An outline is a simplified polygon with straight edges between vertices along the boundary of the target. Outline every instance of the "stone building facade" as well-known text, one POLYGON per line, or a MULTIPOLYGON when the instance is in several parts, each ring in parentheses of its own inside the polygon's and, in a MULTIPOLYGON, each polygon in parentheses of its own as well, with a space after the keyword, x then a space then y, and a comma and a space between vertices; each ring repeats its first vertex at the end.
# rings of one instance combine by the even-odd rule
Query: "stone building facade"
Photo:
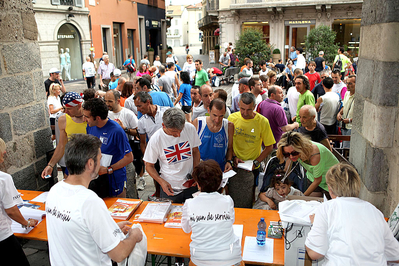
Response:
POLYGON ((34 11, 39 34, 38 35, 38 43, 40 46, 42 65, 42 71, 44 78, 48 77, 50 68, 55 67, 63 71, 62 78, 69 81, 69 77, 73 80, 83 78, 81 66, 85 59, 90 53, 91 39, 89 24, 89 10, 85 5, 85 0, 35 0, 33 6, 34 11), (63 60, 61 59, 65 54, 67 48, 69 49, 70 63, 70 75, 66 74, 66 69, 63 65, 63 60))
MULTIPOLYGON (((362 4, 363 0, 354 0, 340 1, 336 0, 326 1, 302 1, 248 0, 218 0, 217 4, 213 4, 214 0, 205 0, 210 3, 204 5, 210 9, 210 11, 204 11, 209 25, 214 24, 216 17, 220 34, 217 43, 222 44, 230 42, 235 42, 238 38, 240 33, 247 28, 257 28, 263 32, 265 41, 281 51, 281 55, 283 60, 287 59, 290 46, 300 47, 304 47, 304 38, 311 29, 320 25, 326 25, 332 27, 337 33, 337 41, 342 45, 346 45, 355 57, 358 53, 360 34, 360 27, 362 4), (219 8, 214 10, 215 5, 219 8)), ((209 37, 210 44, 204 39, 204 47, 212 46, 214 41, 212 30, 209 37)), ((207 36, 206 32, 203 36, 207 36)))
POLYGON ((360 37, 361 47, 359 58, 358 73, 356 85, 350 159, 360 173, 364 186, 361 191, 361 198, 369 201, 381 210, 388 217, 399 202, 399 142, 399 91, 397 87, 399 83, 399 52, 397 48, 399 41, 399 15, 395 8, 397 8, 397 0, 364 0, 362 14, 361 39, 360 37))
POLYGON ((46 98, 40 56, 40 48, 37 42, 38 34, 32 2, 28 0, 2 1, 0 5, 1 20, 0 26, 0 137, 6 142, 7 152, 4 163, 0 169, 12 175, 17 189, 42 189, 47 187, 48 182, 42 180, 39 176, 46 165, 46 151, 53 149, 50 140, 51 133, 48 122, 48 112, 45 107, 46 98))

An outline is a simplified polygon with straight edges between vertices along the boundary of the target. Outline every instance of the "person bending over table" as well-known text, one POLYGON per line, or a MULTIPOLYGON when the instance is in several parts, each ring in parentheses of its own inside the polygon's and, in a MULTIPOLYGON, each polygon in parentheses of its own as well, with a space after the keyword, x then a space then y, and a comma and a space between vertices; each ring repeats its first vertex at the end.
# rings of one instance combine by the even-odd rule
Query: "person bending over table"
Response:
POLYGON ((308 184, 309 184, 308 188, 304 193, 305 196, 322 196, 323 193, 329 200, 328 188, 325 180, 325 176, 328 170, 334 165, 339 163, 335 156, 322 144, 315 142, 313 142, 300 133, 294 132, 291 131, 283 134, 278 144, 277 155, 281 163, 288 159, 294 162, 298 161, 307 171, 308 184))
MULTIPOLYGON (((25 228, 37 226, 38 221, 34 219, 25 220, 18 208, 16 204, 21 204, 22 200, 19 193, 15 187, 11 175, 0 171, 0 240, 1 260, 0 265, 16 265, 21 266, 30 265, 23 251, 21 246, 16 237, 15 237, 11 228, 11 219, 19 223, 25 228)), ((6 146, 4 141, 0 137, 0 164, 4 163, 4 156, 6 153, 6 146)))
POLYGON ((375 207, 371 204, 358 198, 359 196, 361 184, 360 178, 355 168, 347 164, 340 163, 330 168, 326 175, 326 180, 332 200, 323 203, 320 207, 316 209, 315 214, 310 216, 313 225, 309 233, 305 242, 306 249, 311 259, 315 260, 324 257, 324 265, 387 265, 387 261, 392 262, 399 263, 399 242, 394 238, 393 234, 384 218, 383 214, 375 207))
POLYGON ((235 218, 233 199, 227 195, 222 195, 217 192, 222 180, 222 172, 218 163, 211 159, 202 162, 194 168, 192 175, 197 184, 200 193, 194 199, 187 199, 183 207, 182 224, 182 228, 184 232, 188 233, 192 231, 190 247, 191 260, 189 266, 215 265, 222 266, 240 265, 244 265, 241 256, 241 248, 239 238, 234 234, 233 225, 235 218))

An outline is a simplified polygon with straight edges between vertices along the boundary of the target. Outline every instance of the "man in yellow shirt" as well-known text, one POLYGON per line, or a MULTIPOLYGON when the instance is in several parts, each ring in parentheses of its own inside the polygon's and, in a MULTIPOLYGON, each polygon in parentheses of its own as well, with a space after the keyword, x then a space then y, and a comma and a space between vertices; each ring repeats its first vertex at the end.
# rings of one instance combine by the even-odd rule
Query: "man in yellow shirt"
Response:
POLYGON ((266 158, 272 150, 275 141, 268 119, 254 111, 255 105, 255 96, 251 93, 242 93, 239 102, 240 111, 232 114, 227 119, 233 123, 235 129, 233 139, 233 152, 234 170, 238 173, 230 179, 228 184, 229 194, 233 199, 235 207, 248 208, 252 208, 254 197, 256 180, 259 173, 260 162, 266 158), (252 171, 245 170, 237 167, 238 163, 242 163, 249 160, 253 162, 252 167, 252 171), (262 142, 265 147, 262 152, 262 142))

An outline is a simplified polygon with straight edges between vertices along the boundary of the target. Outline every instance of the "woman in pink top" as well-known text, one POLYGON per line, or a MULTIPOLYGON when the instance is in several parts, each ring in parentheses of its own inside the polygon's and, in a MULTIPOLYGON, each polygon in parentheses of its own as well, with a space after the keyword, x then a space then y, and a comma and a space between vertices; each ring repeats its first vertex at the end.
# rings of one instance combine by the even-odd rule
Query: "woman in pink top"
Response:
POLYGON ((140 77, 144 75, 150 75, 150 73, 147 68, 147 65, 143 63, 143 64, 140 65, 137 73, 137 74, 135 75, 140 77))

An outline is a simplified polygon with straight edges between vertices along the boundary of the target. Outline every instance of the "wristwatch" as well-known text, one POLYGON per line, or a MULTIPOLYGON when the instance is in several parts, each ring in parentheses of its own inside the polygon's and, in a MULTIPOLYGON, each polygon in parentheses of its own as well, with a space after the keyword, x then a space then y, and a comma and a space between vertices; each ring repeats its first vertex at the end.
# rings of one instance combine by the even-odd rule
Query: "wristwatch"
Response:
POLYGON ((124 130, 126 134, 127 133, 128 135, 129 128, 126 127, 124 130))
POLYGON ((108 174, 112 174, 113 170, 114 169, 110 166, 107 168, 108 174))
POLYGON ((234 162, 233 161, 233 160, 228 160, 225 162, 229 162, 231 165, 232 167, 234 162))
POLYGON ((256 160, 254 160, 253 163, 256 168, 260 166, 260 162, 256 160))

